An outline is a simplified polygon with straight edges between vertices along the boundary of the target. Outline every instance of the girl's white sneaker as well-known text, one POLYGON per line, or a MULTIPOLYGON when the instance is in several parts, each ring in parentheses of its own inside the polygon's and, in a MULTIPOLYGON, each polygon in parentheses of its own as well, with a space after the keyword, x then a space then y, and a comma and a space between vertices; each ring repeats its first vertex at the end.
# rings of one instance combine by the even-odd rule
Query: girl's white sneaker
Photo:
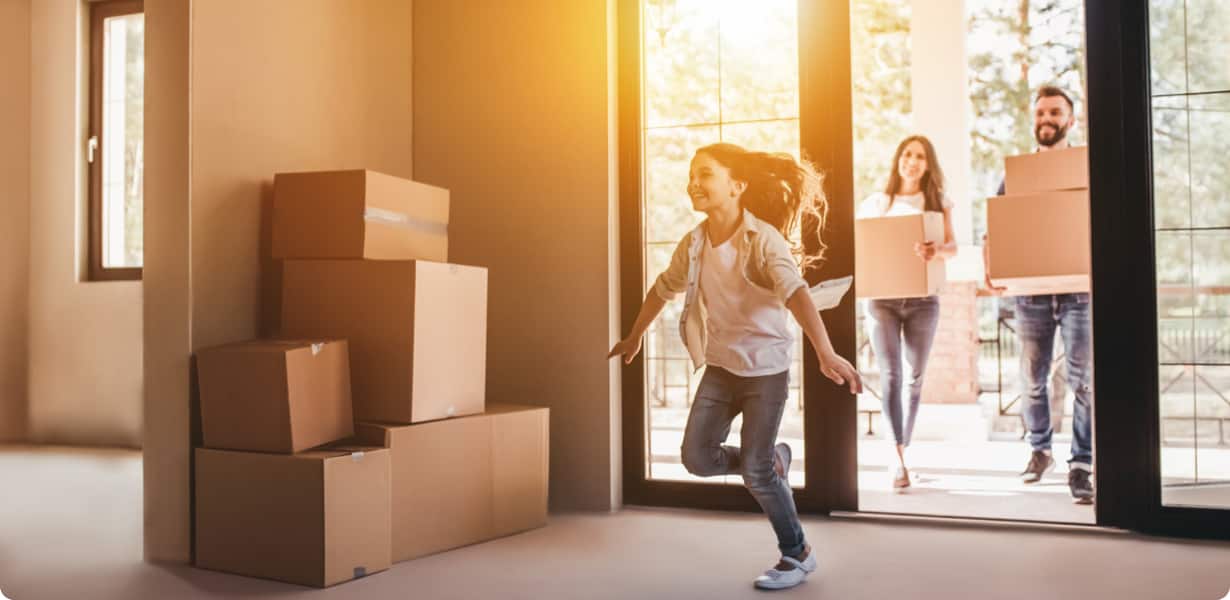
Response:
POLYGON ((804 581, 808 574, 816 570, 818 566, 812 550, 802 562, 787 556, 782 556, 781 561, 774 567, 755 579, 754 586, 759 589, 774 590, 790 588, 796 586, 804 581), (787 566, 791 568, 784 570, 780 569, 787 566))

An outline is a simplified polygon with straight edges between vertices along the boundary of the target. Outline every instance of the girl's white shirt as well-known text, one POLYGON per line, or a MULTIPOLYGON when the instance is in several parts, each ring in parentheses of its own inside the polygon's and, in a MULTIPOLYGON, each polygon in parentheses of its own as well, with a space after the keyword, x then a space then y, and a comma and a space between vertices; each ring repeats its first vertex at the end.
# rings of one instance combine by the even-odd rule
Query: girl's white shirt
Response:
POLYGON ((707 311, 706 325, 708 340, 705 350, 705 362, 744 377, 771 375, 787 370, 790 366, 794 337, 788 326, 788 311, 773 291, 750 283, 739 271, 737 247, 730 239, 714 248, 707 235, 701 257, 700 292, 707 311))

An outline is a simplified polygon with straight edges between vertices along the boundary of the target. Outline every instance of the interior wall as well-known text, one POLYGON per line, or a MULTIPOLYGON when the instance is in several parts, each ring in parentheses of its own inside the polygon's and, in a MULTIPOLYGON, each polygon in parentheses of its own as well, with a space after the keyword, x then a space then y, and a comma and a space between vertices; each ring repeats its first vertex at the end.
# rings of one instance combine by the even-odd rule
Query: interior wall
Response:
POLYGON ((576 2, 572 0, 523 0, 516 2, 457 0, 415 3, 415 179, 451 189, 450 262, 489 267, 488 400, 546 405, 551 408, 551 509, 609 509, 619 504, 620 465, 618 368, 605 358, 618 327, 616 240, 617 173, 613 106, 615 102, 614 2, 576 2))
POLYGON ((282 0, 215 0, 193 3, 192 190, 193 349, 249 338, 274 326, 280 282, 275 264, 256 260, 262 253, 262 198, 269 194, 273 174, 280 171, 368 168, 403 177, 411 176, 411 103, 410 6, 403 0, 364 0, 360 2, 321 0, 298 2, 291 20, 282 0), (268 304, 260 306, 262 271, 268 304))
POLYGON ((190 542, 190 355, 200 348, 255 337, 270 330, 275 323, 279 274, 275 264, 260 258, 267 250, 267 209, 273 174, 283 171, 368 168, 403 177, 412 176, 411 115, 411 6, 404 0, 297 0, 291 13, 283 0, 212 0, 191 2, 186 13, 175 0, 145 0, 152 35, 148 48, 170 48, 173 58, 151 66, 149 105, 163 97, 165 112, 152 112, 149 118, 169 121, 166 134, 147 127, 148 147, 171 151, 165 173, 151 173, 147 188, 156 185, 167 191, 166 204, 147 214, 147 227, 158 227, 156 235, 147 234, 147 253, 164 255, 156 266, 147 260, 147 347, 159 357, 146 363, 150 394, 146 399, 148 428, 170 428, 146 446, 147 556, 154 560, 187 561, 190 542), (154 33, 155 22, 166 24, 166 30, 154 33))
POLYGON ((72 1, 32 2, 31 41, 29 320, 29 440, 38 443, 140 447, 142 419, 142 287, 140 282, 84 282, 84 231, 87 219, 86 188, 83 145, 87 123, 85 116, 85 60, 82 28, 87 14, 84 4, 72 1))
POLYGON ((30 0, 0 0, 0 86, 4 91, 0 98, 0 168, 0 213, 5 217, 0 222, 0 442, 22 441, 25 437, 28 417, 27 386, 28 351, 27 334, 29 286, 30 128, 30 0))

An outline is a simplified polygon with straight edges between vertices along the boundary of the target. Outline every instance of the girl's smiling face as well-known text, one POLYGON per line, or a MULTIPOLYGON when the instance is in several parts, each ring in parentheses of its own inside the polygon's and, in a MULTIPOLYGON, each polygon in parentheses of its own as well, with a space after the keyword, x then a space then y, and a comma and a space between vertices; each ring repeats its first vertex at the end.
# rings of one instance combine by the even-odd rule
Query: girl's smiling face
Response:
POLYGON ((747 186, 746 182, 736 180, 732 178, 730 169, 705 153, 697 153, 691 162, 687 190, 694 210, 705 212, 737 206, 740 197, 747 186))

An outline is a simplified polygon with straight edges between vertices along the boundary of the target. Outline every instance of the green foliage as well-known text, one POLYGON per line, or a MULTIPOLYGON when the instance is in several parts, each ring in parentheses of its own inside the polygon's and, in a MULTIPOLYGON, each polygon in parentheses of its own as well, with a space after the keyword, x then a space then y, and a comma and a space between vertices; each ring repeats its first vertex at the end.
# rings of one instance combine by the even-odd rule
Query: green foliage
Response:
POLYGON ((1070 140, 1077 145, 1085 143, 1087 122, 1085 107, 1086 90, 1083 7, 1081 0, 969 0, 968 53, 969 83, 973 116, 971 123, 971 190, 976 239, 985 231, 985 198, 995 193, 1002 178, 1004 157, 1030 152, 1036 145, 1033 135, 1032 106, 1036 90, 1043 85, 1056 85, 1066 90, 1076 104, 1077 125, 1069 133, 1070 140))
POLYGON ((910 5, 909 0, 854 0, 851 4, 851 45, 855 182, 854 197, 857 202, 874 192, 883 189, 893 153, 897 145, 911 130, 911 98, 910 5))

